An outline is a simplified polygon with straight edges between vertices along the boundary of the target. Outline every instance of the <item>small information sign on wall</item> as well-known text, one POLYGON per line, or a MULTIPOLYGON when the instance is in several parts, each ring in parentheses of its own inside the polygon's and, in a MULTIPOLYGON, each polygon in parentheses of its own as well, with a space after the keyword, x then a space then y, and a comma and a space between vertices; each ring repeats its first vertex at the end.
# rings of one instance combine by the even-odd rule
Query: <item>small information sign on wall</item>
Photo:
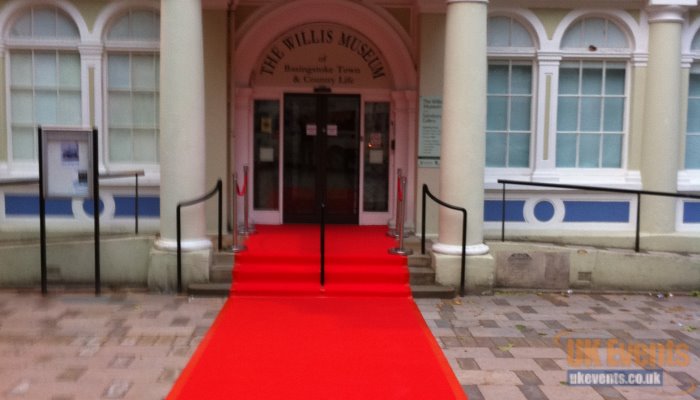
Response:
POLYGON ((85 198, 92 196, 93 190, 92 184, 93 180, 92 161, 92 130, 70 130, 55 128, 43 128, 42 132, 43 148, 42 154, 43 158, 44 190, 46 198, 72 198, 76 197, 85 198))
POLYGON ((418 162, 419 167, 433 167, 435 168, 440 166, 441 130, 442 104, 442 98, 438 96, 424 96, 420 98, 420 114, 419 137, 418 162))

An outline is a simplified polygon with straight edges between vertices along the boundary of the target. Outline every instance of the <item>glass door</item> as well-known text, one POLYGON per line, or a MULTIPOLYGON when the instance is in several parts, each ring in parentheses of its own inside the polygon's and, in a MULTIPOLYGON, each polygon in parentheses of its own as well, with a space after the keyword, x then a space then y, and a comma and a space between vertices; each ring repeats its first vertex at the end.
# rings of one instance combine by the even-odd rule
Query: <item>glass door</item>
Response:
POLYGON ((286 94, 284 98, 284 186, 283 190, 284 212, 283 219, 285 223, 316 223, 320 221, 320 203, 326 203, 326 221, 330 223, 358 224, 359 218, 359 156, 360 134, 360 97, 355 95, 307 94, 286 94))

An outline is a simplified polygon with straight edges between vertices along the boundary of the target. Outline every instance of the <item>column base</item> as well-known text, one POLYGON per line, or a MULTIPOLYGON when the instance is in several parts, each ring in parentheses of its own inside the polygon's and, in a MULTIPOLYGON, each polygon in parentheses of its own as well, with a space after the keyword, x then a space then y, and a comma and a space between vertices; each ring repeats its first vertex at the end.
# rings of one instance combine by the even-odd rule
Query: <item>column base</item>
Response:
MULTIPOLYGON (((462 245, 456 245, 440 243, 435 243, 432 247, 433 252, 442 254, 447 255, 457 255, 461 256, 462 252, 462 245)), ((469 256, 484 255, 489 253, 489 247, 482 243, 481 244, 467 245, 465 249, 465 253, 469 256)))
MULTIPOLYGON (((466 260, 465 277, 465 292, 473 294, 478 294, 491 293, 494 285, 495 269, 495 259, 491 254, 477 255, 468 256, 466 260)), ((459 288, 461 271, 461 256, 441 254, 433 252, 432 255, 436 271, 436 280, 438 284, 459 288)))
MULTIPOLYGON (((177 291, 177 254, 176 250, 163 249, 156 243, 150 252, 148 270, 148 288, 153 291, 171 293, 177 291)), ((213 258, 211 244, 209 248, 191 251, 183 251, 182 256, 182 278, 183 292, 189 283, 202 283, 209 282, 209 273, 213 258)))

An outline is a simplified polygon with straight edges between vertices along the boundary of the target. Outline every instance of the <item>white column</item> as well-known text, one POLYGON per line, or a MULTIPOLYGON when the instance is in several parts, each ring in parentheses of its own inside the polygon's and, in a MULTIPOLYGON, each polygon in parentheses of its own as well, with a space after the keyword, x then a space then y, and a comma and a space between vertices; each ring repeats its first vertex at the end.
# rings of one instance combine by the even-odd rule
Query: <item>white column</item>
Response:
MULTIPOLYGON (((203 195, 209 188, 205 188, 205 140, 204 89, 202 13, 200 0, 162 0, 160 13, 161 23, 160 86, 160 159, 161 179, 160 196, 161 218, 161 236, 155 245, 160 248, 171 249, 176 248, 176 207, 178 202, 192 199, 203 195)), ((204 205, 182 208, 182 228, 183 248, 189 250, 202 250, 211 248, 211 242, 206 238, 204 205)))
MULTIPOLYGON (((485 139, 486 109, 487 55, 486 41, 487 29, 487 0, 447 0, 447 11, 445 53, 441 153, 440 186, 439 197, 446 202, 466 208, 468 212, 467 253, 471 255, 487 254, 489 249, 483 242, 485 139)), ((445 254, 461 254, 462 222, 460 213, 441 207, 439 215, 439 231, 438 242, 432 247, 435 252, 445 254)))
MULTIPOLYGON (((653 6, 649 8, 649 55, 647 71, 641 168, 642 183, 645 190, 675 192, 677 188, 677 176, 681 133, 680 128, 681 72, 681 36, 685 7, 675 6, 653 6)), ((675 212, 676 203, 674 199, 651 196, 643 196, 642 203, 641 227, 643 231, 651 233, 674 232, 676 223, 675 212)))

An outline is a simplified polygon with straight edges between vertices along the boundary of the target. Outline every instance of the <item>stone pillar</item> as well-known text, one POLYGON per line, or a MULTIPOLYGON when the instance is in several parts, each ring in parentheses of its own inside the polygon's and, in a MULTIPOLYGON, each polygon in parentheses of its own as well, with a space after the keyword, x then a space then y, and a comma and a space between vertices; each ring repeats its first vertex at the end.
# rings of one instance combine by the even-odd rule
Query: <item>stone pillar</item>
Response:
MULTIPOLYGON (((160 198, 161 225, 160 236, 152 253, 149 274, 149 287, 162 290, 173 290, 175 280, 176 220, 176 203, 202 196, 209 188, 205 188, 205 141, 204 84, 202 12, 200 0, 162 0, 160 12, 161 25, 160 82, 160 166, 161 175, 160 198)), ((211 242, 206 236, 204 204, 182 209, 182 248, 186 253, 183 259, 183 282, 208 281, 208 270, 211 257, 211 242)))
MULTIPOLYGON (((681 131, 680 117, 681 91, 681 36, 685 7, 670 5, 656 6, 652 0, 648 9, 649 21, 649 54, 647 70, 641 167, 642 184, 645 190, 676 192, 677 188, 677 178, 681 131)), ((676 222, 676 203, 675 199, 650 196, 642 196, 641 230, 648 233, 665 233, 674 231, 676 222)))
MULTIPOLYGON (((447 0, 441 149, 440 190, 439 197, 446 202, 466 208, 468 215, 467 244, 466 252, 470 256, 467 262, 465 285, 468 291, 479 292, 492 288, 494 275, 494 258, 488 254, 489 249, 483 242, 485 149, 487 64, 487 0, 447 0)), ((456 285, 460 282, 462 239, 462 213, 440 207, 438 241, 433 246, 436 269, 436 279, 440 284, 456 285)))
MULTIPOLYGON (((439 197, 446 202, 467 208, 468 213, 467 252, 471 255, 487 254, 489 249, 483 242, 485 146, 487 63, 487 0, 447 0, 447 12, 445 50, 441 153, 440 186, 439 197)), ((439 231, 438 242, 432 247, 436 253, 457 255, 461 253, 461 214, 443 207, 439 214, 439 231)))

